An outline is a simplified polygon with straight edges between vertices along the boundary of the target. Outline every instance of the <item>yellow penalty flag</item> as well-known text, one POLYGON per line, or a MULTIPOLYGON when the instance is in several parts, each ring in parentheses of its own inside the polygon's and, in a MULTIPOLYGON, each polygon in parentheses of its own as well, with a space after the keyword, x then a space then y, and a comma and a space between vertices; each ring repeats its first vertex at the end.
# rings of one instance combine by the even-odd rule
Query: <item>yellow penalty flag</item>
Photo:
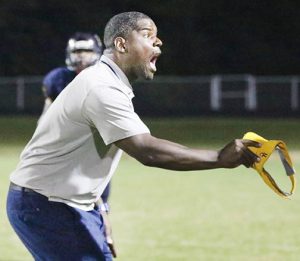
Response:
POLYGON ((293 193, 295 191, 296 185, 295 171, 285 143, 280 140, 268 140, 260 136, 253 132, 248 132, 244 135, 243 139, 252 140, 261 143, 261 148, 252 147, 248 147, 249 149, 259 157, 260 157, 260 161, 253 164, 252 168, 256 170, 266 184, 276 193, 280 196, 284 198, 289 198, 293 193), (286 172, 286 174, 290 179, 292 186, 290 192, 285 192, 279 188, 275 181, 269 173, 265 170, 264 165, 271 155, 275 150, 279 153, 280 158, 286 172))

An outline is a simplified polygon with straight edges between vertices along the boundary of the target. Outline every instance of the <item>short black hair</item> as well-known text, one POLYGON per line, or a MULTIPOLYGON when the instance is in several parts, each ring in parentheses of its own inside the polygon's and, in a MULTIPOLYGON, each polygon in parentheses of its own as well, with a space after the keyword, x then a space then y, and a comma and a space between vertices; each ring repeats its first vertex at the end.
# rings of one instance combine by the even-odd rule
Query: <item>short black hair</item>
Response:
POLYGON ((106 48, 107 49, 112 48, 114 45, 114 41, 116 37, 122 37, 126 39, 130 33, 134 30, 138 29, 138 21, 142 19, 152 19, 144 13, 133 11, 129 12, 124 12, 116 15, 111 18, 106 25, 104 31, 104 44, 106 48))

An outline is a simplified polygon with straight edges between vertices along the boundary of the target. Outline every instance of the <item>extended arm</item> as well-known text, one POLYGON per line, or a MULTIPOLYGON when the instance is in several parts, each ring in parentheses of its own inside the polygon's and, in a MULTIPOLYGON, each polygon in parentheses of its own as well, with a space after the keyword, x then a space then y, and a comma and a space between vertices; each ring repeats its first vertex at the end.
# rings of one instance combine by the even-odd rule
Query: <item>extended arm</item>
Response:
POLYGON ((145 165, 155 167, 173 170, 199 170, 221 168, 233 168, 242 164, 247 167, 251 166, 254 162, 259 160, 256 155, 246 148, 249 146, 259 147, 259 143, 248 140, 235 140, 229 143, 219 151, 215 150, 202 150, 189 148, 176 143, 154 137, 149 134, 141 134, 120 140, 114 143, 121 149, 145 165))

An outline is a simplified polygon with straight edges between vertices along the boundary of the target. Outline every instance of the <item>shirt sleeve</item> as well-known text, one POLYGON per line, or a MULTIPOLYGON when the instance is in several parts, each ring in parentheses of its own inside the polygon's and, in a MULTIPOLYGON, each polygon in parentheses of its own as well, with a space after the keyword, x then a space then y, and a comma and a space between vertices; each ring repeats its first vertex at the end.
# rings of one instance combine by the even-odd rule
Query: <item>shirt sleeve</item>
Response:
POLYGON ((56 80, 56 75, 54 71, 51 71, 44 77, 43 82, 43 86, 44 86, 46 91, 46 95, 47 97, 51 97, 53 96, 55 91, 54 88, 54 84, 53 84, 56 80))
POLYGON ((76 75, 75 71, 71 71, 64 67, 59 67, 57 68, 56 68, 51 71, 44 77, 43 84, 45 91, 46 97, 48 97, 52 99, 53 102, 56 98, 65 87, 73 80, 76 75))
POLYGON ((105 144, 107 145, 119 140, 132 136, 145 133, 150 133, 148 128, 134 111, 133 105, 129 96, 116 87, 108 86, 100 86, 92 89, 87 96, 83 106, 83 113, 88 120, 91 121, 98 130, 105 144))

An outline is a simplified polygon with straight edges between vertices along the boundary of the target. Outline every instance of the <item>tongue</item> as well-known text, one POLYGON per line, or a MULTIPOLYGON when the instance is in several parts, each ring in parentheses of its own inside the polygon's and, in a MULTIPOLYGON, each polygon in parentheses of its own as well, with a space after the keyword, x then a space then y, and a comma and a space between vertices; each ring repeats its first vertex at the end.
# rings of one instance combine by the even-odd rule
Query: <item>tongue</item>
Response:
POLYGON ((150 61, 150 66, 153 71, 156 72, 156 67, 155 62, 150 61))

